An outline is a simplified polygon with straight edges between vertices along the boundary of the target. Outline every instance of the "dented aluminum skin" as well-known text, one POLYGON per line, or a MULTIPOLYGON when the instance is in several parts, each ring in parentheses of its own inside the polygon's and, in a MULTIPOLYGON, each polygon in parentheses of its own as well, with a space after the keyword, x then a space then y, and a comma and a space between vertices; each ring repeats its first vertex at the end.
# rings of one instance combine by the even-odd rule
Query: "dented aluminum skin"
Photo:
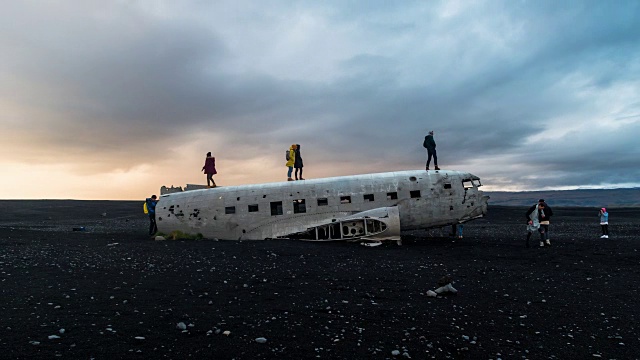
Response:
POLYGON ((462 223, 486 215, 488 198, 479 189, 481 179, 469 173, 447 170, 430 171, 420 170, 403 171, 251 185, 232 186, 172 193, 161 196, 156 209, 156 216, 159 232, 170 233, 177 230, 189 234, 201 234, 206 238, 234 240, 260 240, 278 238, 288 238, 313 241, 354 240, 400 240, 400 231, 433 228, 462 223))

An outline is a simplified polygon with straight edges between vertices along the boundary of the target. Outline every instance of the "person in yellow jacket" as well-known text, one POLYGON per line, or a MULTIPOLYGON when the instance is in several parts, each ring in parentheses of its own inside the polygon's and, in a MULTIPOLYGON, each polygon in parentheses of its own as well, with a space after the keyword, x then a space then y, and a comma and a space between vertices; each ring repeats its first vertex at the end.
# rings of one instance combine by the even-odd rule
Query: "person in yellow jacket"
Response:
POLYGON ((288 154, 286 165, 288 168, 288 181, 294 181, 291 177, 295 160, 295 151, 297 147, 294 143, 290 148, 288 154))

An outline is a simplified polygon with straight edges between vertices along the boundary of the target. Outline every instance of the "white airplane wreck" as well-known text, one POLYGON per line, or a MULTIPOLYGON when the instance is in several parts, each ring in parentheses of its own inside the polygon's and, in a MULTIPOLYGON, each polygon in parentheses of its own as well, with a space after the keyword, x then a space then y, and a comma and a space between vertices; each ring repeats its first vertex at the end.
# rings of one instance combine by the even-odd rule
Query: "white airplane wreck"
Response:
POLYGON ((459 224, 486 215, 489 196, 482 195, 480 178, 469 173, 445 170, 432 171, 411 170, 402 171, 250 185, 230 186, 180 192, 161 195, 156 210, 156 218, 159 231, 165 233, 179 231, 189 234, 201 234, 206 238, 237 240, 295 239, 311 241, 364 240, 378 243, 382 240, 401 241, 401 231, 432 228, 459 224))
POLYGON ((179 231, 188 234, 202 234, 204 238, 235 240, 297 239, 310 241, 363 240, 378 242, 382 240, 400 241, 401 231, 433 228, 458 224, 484 216, 487 212, 487 202, 489 198, 478 189, 482 184, 477 176, 465 172, 445 170, 428 171, 422 170, 410 170, 393 172, 249 185, 216 187, 211 189, 194 190, 161 195, 156 210, 157 229, 164 234, 179 231))

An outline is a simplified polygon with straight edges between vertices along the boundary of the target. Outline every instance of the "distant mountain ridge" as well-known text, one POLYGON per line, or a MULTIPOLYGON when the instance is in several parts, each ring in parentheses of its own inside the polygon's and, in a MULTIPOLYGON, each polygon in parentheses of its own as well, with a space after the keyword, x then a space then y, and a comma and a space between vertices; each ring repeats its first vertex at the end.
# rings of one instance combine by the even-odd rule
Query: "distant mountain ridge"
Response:
POLYGON ((640 207, 640 188, 623 188, 619 189, 595 189, 573 190, 543 191, 509 192, 485 192, 490 198, 489 205, 515 206, 527 206, 533 204, 539 199, 545 199, 550 205, 557 206, 598 207, 640 207))

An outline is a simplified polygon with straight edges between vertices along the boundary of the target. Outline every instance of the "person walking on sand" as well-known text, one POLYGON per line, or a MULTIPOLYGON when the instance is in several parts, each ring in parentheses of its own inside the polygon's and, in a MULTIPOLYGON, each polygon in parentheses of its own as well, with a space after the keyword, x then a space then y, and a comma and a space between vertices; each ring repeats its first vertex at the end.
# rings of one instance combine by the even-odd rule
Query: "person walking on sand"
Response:
POLYGON ((217 172, 215 166, 215 157, 212 156, 211 152, 208 152, 206 155, 205 163, 201 171, 202 171, 206 174, 207 180, 207 188, 216 187, 215 181, 213 179, 213 175, 217 174, 217 172))
POLYGON ((155 209, 158 201, 157 200, 157 196, 153 194, 150 198, 146 198, 146 202, 149 219, 150 220, 149 235, 152 236, 158 231, 155 216, 155 209))
POLYGON ((293 181, 292 176, 293 167, 295 163, 295 150, 297 149, 297 145, 293 144, 290 148, 287 155, 286 160, 287 161, 285 166, 289 167, 288 168, 288 172, 287 174, 288 178, 287 181, 293 181))
POLYGON ((545 238, 544 236, 544 241, 546 246, 551 246, 549 235, 550 218, 553 214, 551 207, 546 203, 544 199, 539 199, 540 219, 540 225, 542 229, 543 227, 545 238))
POLYGON ((604 207, 600 209, 599 213, 601 229, 602 229, 602 236, 599 238, 609 238, 608 225, 608 217, 609 215, 606 209, 604 207))
POLYGON ((295 171, 295 180, 306 180, 302 177, 303 167, 303 161, 301 157, 300 150, 300 144, 296 144, 295 155, 294 165, 295 171), (300 174, 299 178, 298 176, 298 170, 300 174))
POLYGON ((529 248, 530 246, 530 239, 532 235, 535 231, 539 232, 540 236, 540 246, 544 248, 544 229, 540 225, 539 219, 540 217, 540 204, 535 204, 531 207, 530 207, 526 213, 527 223, 527 230, 526 247, 529 248))
POLYGON ((429 166, 432 158, 433 157, 435 168, 435 170, 439 170, 436 149, 436 144, 434 138, 434 132, 432 129, 425 138, 423 143, 423 147, 427 149, 427 154, 428 156, 426 164, 426 170, 429 170, 429 166))

